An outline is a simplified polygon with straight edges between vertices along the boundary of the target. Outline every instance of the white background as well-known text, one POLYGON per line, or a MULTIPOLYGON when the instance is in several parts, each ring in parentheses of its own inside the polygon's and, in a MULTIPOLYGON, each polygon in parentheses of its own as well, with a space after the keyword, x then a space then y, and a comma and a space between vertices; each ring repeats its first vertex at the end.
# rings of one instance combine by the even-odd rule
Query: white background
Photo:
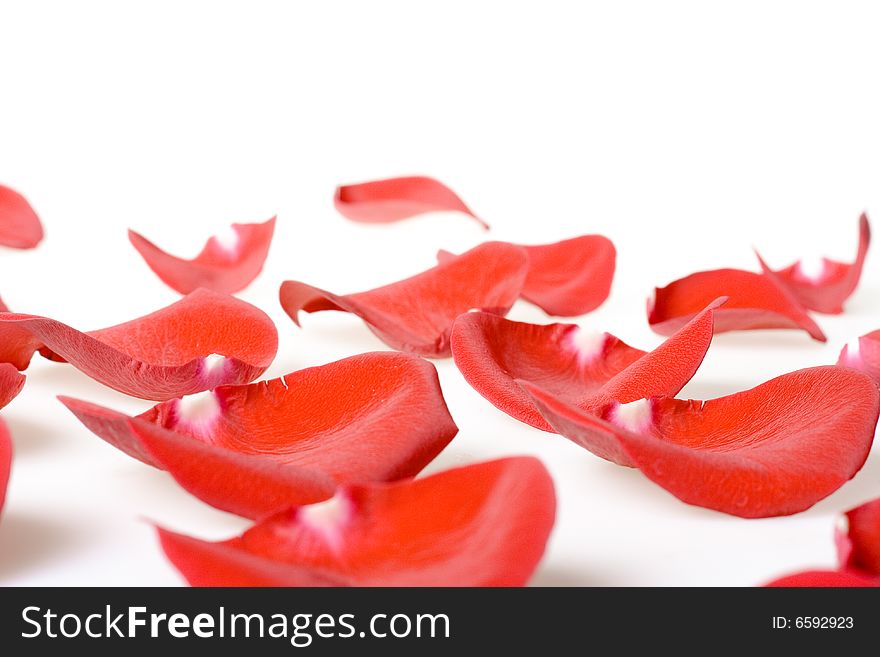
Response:
MULTIPOLYGON (((280 308, 276 293, 281 280, 292 277, 344 294, 392 281, 432 266, 436 249, 465 250, 487 237, 535 244, 597 231, 614 239, 620 255, 611 299, 598 311, 577 321, 647 349, 661 342, 647 327, 644 302, 652 288, 697 270, 727 266, 755 269, 753 244, 777 267, 805 254, 854 258, 858 215, 864 208, 880 217, 880 16, 870 3, 578 3, 205 2, 99 3, 3 2, 0 9, 0 181, 25 193, 43 219, 48 238, 35 252, 0 252, 0 296, 16 311, 48 315, 85 330, 125 321, 170 304, 179 297, 151 273, 125 238, 130 226, 175 254, 192 257, 211 233, 232 222, 280 218, 265 272, 241 297, 271 313, 282 341, 270 377, 383 346, 356 318, 336 312, 307 316, 298 330, 280 308), (439 214, 388 227, 349 224, 331 207, 335 184, 412 173, 433 175, 453 187, 494 229, 488 235, 462 215, 439 214)), ((536 453, 552 471, 560 502, 558 521, 535 585, 752 585, 800 567, 833 565, 832 527, 837 513, 880 494, 880 453, 875 452, 857 478, 809 511, 791 518, 747 521, 684 505, 636 472, 608 464, 565 440, 515 422, 475 394, 448 360, 436 362, 459 435, 428 471, 508 454, 536 453)), ((151 405, 110 391, 72 369, 35 358, 24 392, 2 414, 14 435, 15 455, 10 491, 0 525, 0 584, 176 584, 182 581, 162 557, 150 522, 212 540, 230 536, 247 525, 188 496, 166 475, 134 461, 91 435, 53 397, 61 393, 135 412, 151 405)), ((684 396, 708 398, 741 390, 792 369, 833 362, 846 339, 880 327, 880 260, 874 248, 861 285, 843 317, 816 317, 830 339, 824 347, 799 331, 755 332, 720 335, 684 396)), ((512 319, 552 322, 534 307, 517 304, 512 319)))

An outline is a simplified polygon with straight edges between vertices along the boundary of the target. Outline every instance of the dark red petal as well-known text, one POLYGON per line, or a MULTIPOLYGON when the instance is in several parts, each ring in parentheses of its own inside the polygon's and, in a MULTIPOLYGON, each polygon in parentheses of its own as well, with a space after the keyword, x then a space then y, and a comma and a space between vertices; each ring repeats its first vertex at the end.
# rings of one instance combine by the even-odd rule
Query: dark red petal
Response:
POLYGON ((33 248, 39 244, 43 237, 43 228, 37 215, 24 197, 10 188, 0 185, 0 245, 22 249, 28 249, 33 248))
POLYGON ((0 419, 0 511, 1 513, 4 505, 7 486, 11 467, 12 453, 12 445, 9 433, 5 423, 0 419))
POLYGON ((554 430, 605 459, 639 468, 650 479, 687 503, 743 517, 763 517, 799 513, 836 490, 861 468, 870 450, 880 410, 880 392, 869 377, 850 369, 830 366, 806 369, 787 374, 746 391, 704 402, 662 398, 636 401, 637 406, 609 405, 602 417, 585 412, 534 385, 523 383, 554 430))
POLYGON ((329 580, 360 586, 518 586, 527 583, 542 555, 555 518, 555 497, 552 480, 543 465, 532 457, 515 457, 458 468, 417 480, 341 488, 332 499, 319 504, 286 510, 256 524, 239 538, 219 544, 212 553, 209 544, 176 540, 166 554, 189 581, 205 585, 308 585, 310 579, 329 580), (233 550, 243 554, 234 560, 233 550))
POLYGON ((310 313, 325 310, 340 310, 358 315, 380 339, 393 348, 426 356, 442 357, 450 355, 449 336, 454 321, 460 314, 476 309, 505 315, 521 292, 528 265, 527 255, 521 247, 499 242, 487 242, 445 263, 410 278, 370 291, 341 296, 295 281, 285 281, 281 286, 280 299, 285 311, 298 324, 299 311, 310 313))
POLYGON ((847 547, 842 566, 853 571, 875 577, 880 578, 880 499, 876 499, 846 512, 847 527, 846 531, 847 547))
POLYGON ((95 380, 126 394, 147 399, 164 400, 213 388, 226 383, 243 383, 255 379, 271 364, 277 349, 277 332, 270 318, 259 309, 235 298, 206 290, 197 290, 176 303, 154 313, 120 325, 87 333, 80 332, 60 322, 44 317, 9 313, 0 315, 0 362, 10 362, 20 369, 26 368, 35 350, 40 348, 49 349, 56 358, 65 360, 95 380))
POLYGON ((859 221, 859 242, 856 260, 850 264, 823 258, 814 272, 801 260, 781 270, 773 271, 758 254, 756 254, 765 273, 773 274, 802 306, 808 309, 823 313, 838 314, 843 312, 843 303, 855 290, 859 282, 870 241, 870 229, 867 216, 862 214, 859 221))
POLYGON ((653 330, 662 335, 668 335, 677 330, 710 302, 720 296, 727 296, 728 300, 715 316, 715 332, 755 329, 801 329, 807 331, 815 340, 826 341, 825 335, 794 298, 770 276, 734 269, 721 269, 696 273, 673 282, 663 288, 657 288, 648 309, 649 322, 653 330))
POLYGON ((182 259, 167 253, 134 231, 129 230, 129 239, 151 269, 170 287, 183 294, 188 294, 201 287, 225 294, 233 294, 247 287, 261 272, 270 247, 275 225, 275 217, 266 222, 250 224, 231 224, 237 240, 233 244, 225 245, 216 237, 211 237, 197 256, 191 260, 182 259))
POLYGON ((21 390, 25 382, 26 377, 18 372, 18 370, 12 364, 6 363, 0 363, 0 408, 5 407, 10 401, 16 397, 21 390))
MULTIPOLYGON (((225 386, 186 399, 163 402, 137 417, 206 444, 308 470, 315 470, 339 484, 386 481, 415 476, 448 444, 458 431, 445 405, 434 365, 420 358, 386 351, 359 355, 319 367, 302 370, 278 379, 245 385, 225 386)), ((96 435, 136 458, 160 468, 132 429, 128 416, 87 402, 61 397, 61 401, 96 435)))
POLYGON ((838 361, 839 365, 850 367, 863 371, 880 384, 880 329, 851 341, 842 349, 838 361))
MULTIPOLYGON (((529 268, 520 297, 539 307, 550 315, 563 316, 578 316, 594 310, 602 304, 609 295, 615 269, 616 251, 612 242, 602 235, 587 235, 550 244, 533 246, 523 246, 529 258, 529 268)), ((449 262, 456 255, 441 250, 438 254, 438 262, 449 262)))
POLYGON ((553 430, 537 409, 533 399, 516 381, 523 380, 534 383, 562 400, 588 410, 612 400, 626 402, 645 397, 676 395, 691 378, 701 363, 712 339, 713 313, 722 300, 718 300, 709 306, 676 334, 651 353, 632 348, 608 333, 590 333, 575 325, 565 324, 538 325, 516 322, 485 313, 468 313, 459 317, 454 324, 451 341, 455 363, 467 381, 494 405, 513 417, 545 431, 553 430))
POLYGON ((805 571, 797 574, 785 576, 770 582, 764 586, 771 587, 874 587, 880 586, 880 578, 866 578, 853 573, 837 571, 805 571))
POLYGON ((454 192, 442 183, 432 178, 421 176, 415 176, 380 180, 337 187, 334 199, 335 206, 342 215, 353 221, 367 223, 383 223, 394 222, 430 212, 447 211, 456 211, 470 216, 488 230, 489 226, 469 209, 454 192))

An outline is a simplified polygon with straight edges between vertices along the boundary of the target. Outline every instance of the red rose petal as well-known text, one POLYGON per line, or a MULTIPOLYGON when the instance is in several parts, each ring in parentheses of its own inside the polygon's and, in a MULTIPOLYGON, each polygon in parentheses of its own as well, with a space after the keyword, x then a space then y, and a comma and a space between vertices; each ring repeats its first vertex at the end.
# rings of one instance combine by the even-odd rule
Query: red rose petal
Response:
POLYGON ((880 408, 880 393, 869 377, 850 369, 829 366, 806 369, 784 375, 749 390, 709 401, 678 400, 669 398, 645 399, 628 404, 610 404, 600 417, 586 412, 527 382, 523 383, 549 424, 558 432, 607 460, 639 468, 647 477, 687 503, 743 517, 763 517, 792 514, 804 510, 836 490, 862 467, 872 443, 880 408))
POLYGON ((168 471, 183 488, 206 503, 219 509, 248 518, 258 518, 293 504, 308 504, 324 500, 333 495, 336 485, 330 477, 315 469, 280 463, 272 459, 215 446, 196 440, 139 418, 130 418, 130 431, 151 462, 161 469, 168 471))
MULTIPOLYGON (((443 400, 435 368, 428 362, 415 356, 386 352, 358 355, 327 365, 302 370, 274 380, 245 385, 223 386, 191 398, 163 402, 137 418, 210 446, 318 473, 318 479, 340 484, 395 480, 415 476, 448 444, 458 431, 443 400)), ((126 415, 86 402, 62 397, 61 401, 95 434, 128 454, 156 467, 165 467, 178 477, 177 453, 170 451, 163 462, 154 461, 152 450, 126 415)), ((255 516, 281 507, 256 508, 245 515, 255 516)))
POLYGON ((56 360, 65 360, 95 380, 126 394, 147 399, 164 400, 213 388, 225 383, 242 383, 255 379, 270 365, 277 349, 277 332, 269 317, 259 309, 235 298, 206 290, 197 290, 176 303, 144 317, 109 328, 83 333, 50 318, 12 313, 0 314, 0 362, 10 362, 20 369, 26 369, 36 349, 49 350, 56 360))
POLYGON ((845 535, 846 549, 842 555, 842 566, 850 570, 875 577, 880 579, 880 499, 876 499, 846 512, 847 527, 845 535))
POLYGON ((799 303, 808 309, 823 313, 838 314, 843 312, 843 303, 855 290, 860 279, 864 262, 870 242, 870 229, 867 216, 862 214, 859 221, 859 242, 856 260, 851 264, 839 262, 825 258, 815 264, 799 261, 781 270, 773 271, 757 253, 763 271, 775 275, 799 303))
POLYGON ((244 224, 232 224, 232 230, 236 241, 226 245, 216 237, 211 237, 197 256, 191 260, 182 259, 167 253, 134 231, 129 230, 129 239, 151 269, 169 286, 182 294, 188 294, 199 288, 203 288, 226 294, 233 294, 247 287, 261 272, 270 247, 275 225, 275 217, 264 223, 244 224))
MULTIPOLYGON (((558 316, 578 316, 596 309, 606 300, 609 295, 615 269, 616 251, 612 242, 602 235, 587 235, 550 244, 531 246, 523 245, 529 259, 529 266, 521 294, 522 298, 539 307, 548 314, 558 316)), ((450 261, 456 255, 441 250, 438 254, 438 259, 441 263, 450 261)))
POLYGON ((723 300, 717 300, 650 354, 633 348, 608 333, 591 333, 575 325, 565 324, 538 325, 516 322, 485 313, 470 313, 460 316, 455 322, 451 339, 452 350, 456 365, 470 385, 497 407, 517 419, 545 431, 554 431, 538 410, 533 399, 516 381, 527 380, 565 401, 585 409, 593 408, 612 400, 626 402, 645 397, 676 395, 692 377, 701 363, 712 339, 713 314, 723 300))
POLYGON ((8 363, 0 363, 0 408, 4 407, 14 398, 19 394, 25 382, 26 377, 18 372, 14 366, 8 363))
POLYGON ((868 578, 852 573, 837 571, 807 571, 779 578, 765 585, 772 588, 785 587, 832 587, 836 588, 845 587, 880 587, 880 578, 868 578))
POLYGON ((37 215, 24 197, 10 188, 0 185, 0 245, 22 249, 30 249, 36 247, 41 241, 43 237, 43 228, 37 215))
POLYGON ((189 584, 196 587, 219 586, 239 587, 300 586, 316 587, 323 586, 345 586, 345 582, 326 575, 320 574, 311 569, 274 561, 253 555, 238 546, 239 541, 235 539, 225 542, 213 543, 157 528, 161 546, 167 557, 186 578, 189 584))
POLYGON ((520 586, 527 582, 542 556, 555 516, 555 497, 552 480, 543 465, 532 457, 514 457, 458 468, 417 480, 341 488, 332 499, 319 504, 285 510, 258 523, 239 537, 216 545, 159 531, 166 554, 191 585, 314 585, 316 580, 358 586, 520 586))
POLYGON ((838 361, 839 365, 850 367, 863 371, 880 384, 880 330, 867 334, 849 342, 841 351, 838 361))
POLYGON ((337 187, 334 199, 334 205, 341 214, 352 221, 367 223, 385 223, 394 222, 430 212, 449 211, 461 212, 471 217, 488 230, 490 226, 473 213, 453 191, 440 182, 432 178, 420 176, 394 178, 337 187))
POLYGON ((720 269, 711 271, 699 272, 673 282, 663 288, 656 288, 654 298, 648 307, 649 322, 653 330, 662 335, 668 335, 677 330, 712 300, 720 296, 727 296, 729 300, 715 315, 715 333, 737 330, 762 329, 803 329, 815 339, 823 342, 827 339, 817 324, 811 319, 793 296, 774 280, 773 276, 732 269, 720 269))
POLYGON ((521 291, 528 264, 526 253, 521 247, 499 242, 487 242, 454 259, 407 279, 369 291, 341 296, 295 281, 285 281, 281 286, 280 299, 285 311, 297 324, 300 310, 309 313, 327 310, 336 310, 357 314, 379 338, 393 348, 426 356, 439 357, 450 355, 449 337, 454 319, 472 308, 504 315, 513 304, 521 291))
POLYGON ((11 466, 12 454, 12 445, 9 433, 5 423, 0 419, 0 511, 1 513, 5 502, 5 498, 11 466))
POLYGON ((839 570, 804 571, 776 579, 765 586, 774 587, 784 586, 811 587, 880 587, 880 499, 876 499, 846 512, 845 517, 845 526, 838 529, 835 533, 840 564, 839 570))

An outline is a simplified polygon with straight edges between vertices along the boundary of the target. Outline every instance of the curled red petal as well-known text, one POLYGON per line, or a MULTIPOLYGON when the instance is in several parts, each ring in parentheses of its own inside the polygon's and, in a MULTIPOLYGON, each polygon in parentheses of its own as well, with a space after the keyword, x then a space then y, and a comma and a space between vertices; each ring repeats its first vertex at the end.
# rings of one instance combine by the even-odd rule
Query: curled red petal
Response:
MULTIPOLYGON (((445 405, 434 365, 418 357, 390 352, 379 352, 355 356, 326 365, 302 370, 277 379, 245 385, 225 386, 188 398, 161 403, 137 418, 210 446, 318 473, 321 480, 328 479, 337 484, 395 480, 414 476, 440 453, 458 431, 445 405)), ((158 467, 167 467, 177 476, 176 454, 172 453, 164 462, 157 462, 128 416, 96 405, 62 396, 61 401, 96 435, 137 459, 158 467)), ((288 503, 303 503, 294 490, 288 503)))
POLYGON ((174 304, 141 318, 109 328, 83 333, 55 320, 39 316, 8 313, 0 314, 0 362, 10 362, 20 369, 25 369, 36 349, 50 350, 56 360, 63 359, 95 380, 124 393, 145 399, 164 400, 213 388, 226 383, 242 383, 255 379, 271 364, 277 349, 277 332, 270 318, 259 309, 233 297, 205 290, 197 290, 174 304))
POLYGON ((162 548, 167 557, 186 578, 189 584, 196 587, 219 586, 237 587, 302 586, 310 587, 345 586, 346 582, 317 572, 311 569, 265 559, 240 548, 238 540, 214 543, 172 532, 158 526, 157 530, 162 548))
POLYGON ((365 292, 341 296, 295 281, 285 281, 280 288, 280 301, 285 311, 297 324, 300 310, 309 313, 327 310, 345 311, 359 316, 378 337, 393 348, 426 356, 439 357, 450 355, 449 338, 453 322, 461 314, 474 309, 505 315, 520 294, 528 266, 527 255, 521 247, 500 242, 487 242, 457 257, 410 278, 365 292))
POLYGON ((5 502, 6 491, 11 467, 12 453, 12 445, 10 436, 5 423, 0 419, 0 511, 1 513, 5 502))
POLYGON ((845 534, 847 547, 843 553, 842 566, 849 570, 880 579, 880 499, 876 499, 851 510, 845 514, 846 522, 845 534))
POLYGON ((470 385, 499 409, 519 420, 545 431, 553 431, 536 406, 533 399, 517 381, 529 381, 565 401, 585 409, 595 408, 610 401, 628 402, 645 397, 676 395, 692 377, 701 363, 712 340, 714 311, 724 300, 717 300, 650 354, 631 347, 608 333, 594 333, 572 324, 536 325, 512 321, 485 313, 470 313, 459 316, 454 325, 451 340, 454 362, 470 385))
POLYGON ((22 249, 30 249, 36 247, 41 241, 43 237, 43 230, 40 220, 28 202, 21 194, 6 186, 0 185, 0 245, 22 249))
POLYGON ((867 215, 862 213, 859 222, 859 242, 856 258, 853 263, 843 263, 824 258, 813 265, 804 261, 799 261, 781 270, 774 271, 765 262, 760 254, 756 254, 765 273, 773 274, 802 306, 808 309, 823 313, 838 314, 843 312, 843 303, 855 290, 859 282, 870 242, 870 228, 867 215))
MULTIPOLYGON (((556 316, 578 316, 596 309, 606 300, 609 294, 615 270, 616 250, 610 239, 600 235, 586 235, 546 245, 523 245, 529 260, 528 272, 524 281, 521 297, 539 307, 547 313, 556 316)), ((456 255, 441 250, 438 254, 438 259, 441 263, 450 261, 456 255)))
POLYGON ((850 367, 863 371, 880 384, 880 329, 867 334, 851 341, 842 349, 838 360, 839 365, 850 367))
POLYGON ((6 363, 0 363, 0 408, 5 407, 10 401, 16 397, 21 390, 25 382, 25 376, 19 373, 17 369, 12 364, 6 363))
POLYGON ((197 256, 189 261, 167 253, 136 232, 130 230, 128 234, 131 243, 158 277, 174 290, 184 294, 203 288, 226 294, 233 294, 247 287, 261 272, 270 247, 276 221, 274 217, 267 222, 248 224, 232 224, 233 241, 226 243, 215 237, 211 237, 197 256))
POLYGON ((715 333, 737 330, 762 329, 801 329, 809 333, 814 339, 825 342, 826 336, 788 291, 774 280, 773 276, 732 269, 720 269, 709 271, 699 272, 673 282, 663 288, 657 288, 648 309, 648 318, 652 329, 662 335, 668 335, 677 330, 708 303, 719 296, 728 296, 728 301, 715 315, 715 333))
POLYGON ((394 178, 340 186, 335 190, 334 205, 341 214, 352 221, 367 223, 387 223, 394 222, 430 212, 449 211, 461 212, 471 217, 488 230, 490 226, 481 219, 447 186, 435 179, 422 176, 394 178))
POLYGON ((867 578, 857 574, 839 571, 828 571, 816 570, 814 571, 806 571, 782 577, 772 581, 765 585, 772 588, 787 587, 826 587, 840 588, 845 587, 851 588, 856 587, 880 587, 880 578, 867 578))
POLYGON ((190 583, 201 585, 311 585, 316 580, 359 586, 519 586, 526 583, 541 558, 555 518, 555 496, 550 475, 539 461, 530 457, 514 457, 457 468, 417 480, 341 488, 331 500, 280 512, 258 523, 239 537, 216 545, 166 534, 161 537, 168 557, 190 583))
POLYGON ((603 458, 638 468, 650 479, 685 502, 743 517, 763 517, 792 514, 808 508, 839 488, 861 468, 870 450, 880 410, 880 392, 869 377, 851 369, 827 365, 786 374, 746 391, 708 401, 680 400, 668 398, 645 399, 622 405, 609 405, 601 415, 587 413, 528 382, 523 383, 547 421, 556 431, 603 458))
POLYGON ((522 297, 552 315, 563 316, 576 316, 595 310, 606 300, 609 295, 615 269, 616 251, 612 242, 602 235, 587 235, 550 244, 525 247, 529 257, 529 270, 522 292, 522 297))
POLYGON ((272 459, 215 446, 163 428, 140 418, 132 418, 128 420, 134 438, 156 466, 169 472, 183 488, 211 506, 248 518, 258 518, 293 504, 308 504, 327 499, 332 496, 336 486, 332 479, 316 469, 280 463, 272 459))

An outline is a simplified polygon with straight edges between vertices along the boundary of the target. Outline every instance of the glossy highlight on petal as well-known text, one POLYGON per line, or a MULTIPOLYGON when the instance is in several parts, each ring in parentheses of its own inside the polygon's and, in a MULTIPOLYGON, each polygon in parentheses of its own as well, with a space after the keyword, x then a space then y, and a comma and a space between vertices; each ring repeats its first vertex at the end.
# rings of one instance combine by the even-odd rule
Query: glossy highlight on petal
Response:
POLYGON ((853 263, 843 263, 825 258, 815 261, 801 260, 783 269, 775 271, 768 266, 760 255, 756 254, 765 273, 772 274, 804 308, 823 313, 838 314, 843 312, 843 303, 855 290, 859 282, 870 242, 870 228, 867 214, 862 214, 859 220, 859 240, 856 258, 853 263))
POLYGON ((431 212, 451 211, 463 213, 471 217, 487 230, 490 226, 477 216, 452 190, 442 183, 432 178, 421 176, 409 176, 339 186, 335 192, 334 205, 341 214, 350 220, 363 223, 387 223, 394 222, 431 212))
POLYGON ((453 328, 451 342, 455 363, 468 383, 495 406, 517 419, 545 431, 554 431, 519 382, 528 381, 570 403, 587 410, 594 410, 612 401, 626 403, 647 397, 676 395, 691 378, 705 357, 713 335, 713 316, 724 299, 718 299, 709 305, 677 333, 650 353, 628 346, 616 337, 604 333, 596 334, 572 324, 538 325, 516 322, 485 313, 469 313, 458 317, 453 328))
POLYGON ((270 247, 276 221, 275 217, 263 223, 243 224, 232 224, 228 240, 218 236, 211 237, 197 256, 189 261, 169 254, 136 232, 130 230, 128 234, 131 243, 161 280, 173 289, 185 295, 202 288, 225 294, 233 294, 247 287, 261 272, 270 247))
POLYGON ((710 301, 720 296, 727 296, 728 300, 716 314, 715 333, 737 330, 762 329, 802 329, 817 341, 826 341, 825 335, 794 297, 771 275, 732 269, 720 269, 709 271, 699 272, 673 282, 665 287, 656 289, 648 308, 648 319, 652 329, 662 335, 670 335, 688 321, 710 301))
MULTIPOLYGON (((314 479, 334 485, 393 480, 413 477, 440 453, 458 431, 447 409, 434 365, 415 356, 390 352, 374 352, 295 372, 277 379, 249 384, 222 386, 214 390, 158 404, 137 417, 137 425, 126 415, 86 402, 65 397, 59 399, 95 434, 133 457, 178 476, 177 453, 169 449, 163 462, 157 461, 147 441, 163 437, 163 433, 144 433, 142 422, 175 433, 188 440, 316 475, 314 479)), ((280 507, 263 508, 259 502, 244 515, 254 517, 280 507)), ((295 490, 291 492, 289 503, 304 503, 295 490)), ((218 499, 212 487, 208 494, 218 499)))
POLYGON ((806 369, 783 375, 747 391, 707 401, 653 398, 650 420, 640 412, 637 426, 615 421, 613 404, 600 414, 588 413, 530 382, 522 382, 546 420, 559 433, 603 458, 639 469, 650 479, 685 502, 737 516, 754 518, 793 514, 806 509, 838 489, 861 469, 870 449, 880 410, 880 392, 868 376, 847 368, 829 366, 806 369))
POLYGON ((309 313, 327 310, 350 312, 360 317, 381 340, 395 349, 431 357, 450 356, 449 335, 456 317, 475 308, 495 314, 506 314, 521 292, 528 265, 527 255, 521 247, 499 242, 487 242, 457 257, 410 278, 370 291, 347 295, 338 295, 295 281, 285 281, 280 288, 280 302, 287 313, 297 324, 300 311, 309 313))
POLYGON ((43 230, 41 222, 33 209, 23 196, 11 188, 0 185, 0 245, 20 249, 30 249, 35 247, 43 240, 43 230))
POLYGON ((278 346, 277 332, 270 318, 259 309, 235 298, 206 290, 197 290, 174 304, 141 318, 105 329, 83 333, 55 320, 40 316, 9 313, 0 314, 0 362, 11 363, 21 370, 27 367, 34 352, 38 349, 53 360, 68 362, 90 377, 121 392, 144 399, 164 400, 213 388, 226 383, 244 383, 257 378, 272 362, 278 346))
POLYGON ((213 544, 159 529, 163 551, 191 585, 200 586, 304 586, 327 585, 372 586, 524 586, 542 557, 555 517, 555 496, 550 475, 536 458, 512 457, 449 470, 417 480, 340 488, 330 502, 321 502, 319 507, 298 506, 278 513, 257 523, 240 537, 213 544))

